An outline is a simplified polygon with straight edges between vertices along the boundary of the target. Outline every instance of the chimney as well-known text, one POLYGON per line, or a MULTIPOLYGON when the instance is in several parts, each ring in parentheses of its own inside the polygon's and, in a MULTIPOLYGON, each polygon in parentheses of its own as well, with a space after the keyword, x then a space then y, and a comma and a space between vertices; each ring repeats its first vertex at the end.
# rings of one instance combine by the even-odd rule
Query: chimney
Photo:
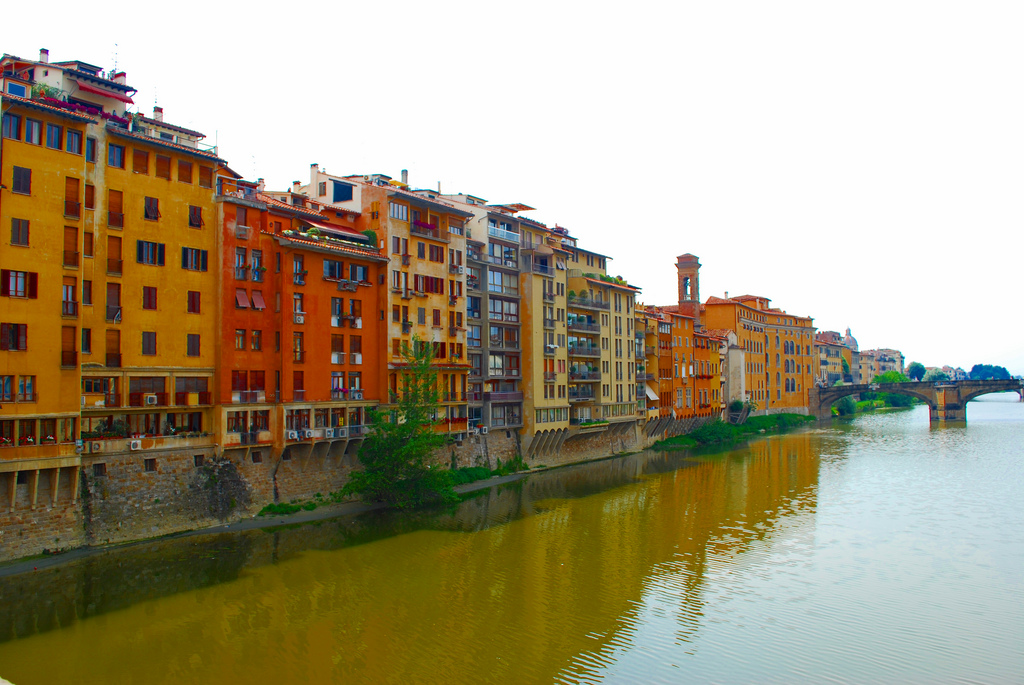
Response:
POLYGON ((296 180, 292 182, 292 188, 291 192, 297 194, 301 194, 301 186, 300 181, 296 180))
POLYGON ((157 121, 164 121, 163 114, 163 108, 159 106, 154 105, 153 112, 153 119, 157 121))
POLYGON ((110 80, 121 85, 126 85, 126 73, 122 71, 115 73, 111 75, 110 80))
POLYGON ((312 163, 310 166, 310 181, 311 193, 315 188, 315 186, 318 180, 319 170, 320 172, 318 163, 312 163))
POLYGON ((259 178, 257 181, 257 187, 258 191, 260 194, 264 193, 265 189, 265 182, 263 178, 259 178))
POLYGON ((38 61, 45 64, 49 62, 49 52, 47 48, 42 48, 39 52, 39 59, 38 61))
POLYGON ((403 184, 408 185, 408 170, 406 169, 402 169, 401 172, 401 180, 403 184))

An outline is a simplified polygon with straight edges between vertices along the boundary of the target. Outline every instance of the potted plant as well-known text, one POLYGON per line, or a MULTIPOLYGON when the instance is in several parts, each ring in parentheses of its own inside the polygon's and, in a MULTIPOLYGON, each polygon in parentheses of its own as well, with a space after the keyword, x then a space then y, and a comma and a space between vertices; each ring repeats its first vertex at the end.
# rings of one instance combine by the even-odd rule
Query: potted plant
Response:
POLYGON ((12 443, 11 439, 5 436, 0 436, 0 447, 11 447, 12 443))

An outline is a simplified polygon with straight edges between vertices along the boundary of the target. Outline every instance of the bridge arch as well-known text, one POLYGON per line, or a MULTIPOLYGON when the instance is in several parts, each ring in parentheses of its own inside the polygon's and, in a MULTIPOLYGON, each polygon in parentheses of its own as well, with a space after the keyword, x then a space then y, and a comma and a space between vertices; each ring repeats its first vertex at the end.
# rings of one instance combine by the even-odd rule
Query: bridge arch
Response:
POLYGON ((928 394, 926 390, 920 390, 904 387, 908 384, 872 384, 870 385, 853 385, 835 386, 819 390, 819 398, 822 409, 830 408, 835 402, 844 397, 865 392, 898 394, 912 397, 921 400, 934 410, 936 404, 934 395, 928 394))
POLYGON ((990 394, 1010 392, 1016 392, 1024 402, 1024 388, 987 388, 989 389, 983 388, 969 392, 962 395, 962 401, 964 405, 976 398, 983 395, 990 394))

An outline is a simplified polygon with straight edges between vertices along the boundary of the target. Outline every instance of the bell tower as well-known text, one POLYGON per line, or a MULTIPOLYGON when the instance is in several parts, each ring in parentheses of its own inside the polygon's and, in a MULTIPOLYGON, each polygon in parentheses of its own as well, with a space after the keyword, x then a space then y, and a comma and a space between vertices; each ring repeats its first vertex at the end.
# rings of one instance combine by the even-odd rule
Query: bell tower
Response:
POLYGON ((677 257, 678 303, 680 313, 693 317, 695 321, 700 321, 699 272, 700 265, 698 257, 688 253, 677 257))

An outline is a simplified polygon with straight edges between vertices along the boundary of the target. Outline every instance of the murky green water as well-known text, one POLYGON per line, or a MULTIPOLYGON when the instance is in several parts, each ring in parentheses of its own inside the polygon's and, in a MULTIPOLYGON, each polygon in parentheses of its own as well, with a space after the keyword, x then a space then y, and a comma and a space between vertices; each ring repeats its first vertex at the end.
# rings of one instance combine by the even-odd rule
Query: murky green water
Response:
POLYGON ((410 514, 377 513, 288 529, 195 537, 114 551, 45 571, 0 579, 0 676, 20 685, 39 683, 660 682, 1021 682, 1024 662, 1024 407, 1011 396, 991 396, 969 406, 967 427, 930 428, 925 409, 869 415, 841 424, 758 441, 730 453, 695 456, 649 453, 535 475, 524 481, 487 491, 450 511, 410 514))

